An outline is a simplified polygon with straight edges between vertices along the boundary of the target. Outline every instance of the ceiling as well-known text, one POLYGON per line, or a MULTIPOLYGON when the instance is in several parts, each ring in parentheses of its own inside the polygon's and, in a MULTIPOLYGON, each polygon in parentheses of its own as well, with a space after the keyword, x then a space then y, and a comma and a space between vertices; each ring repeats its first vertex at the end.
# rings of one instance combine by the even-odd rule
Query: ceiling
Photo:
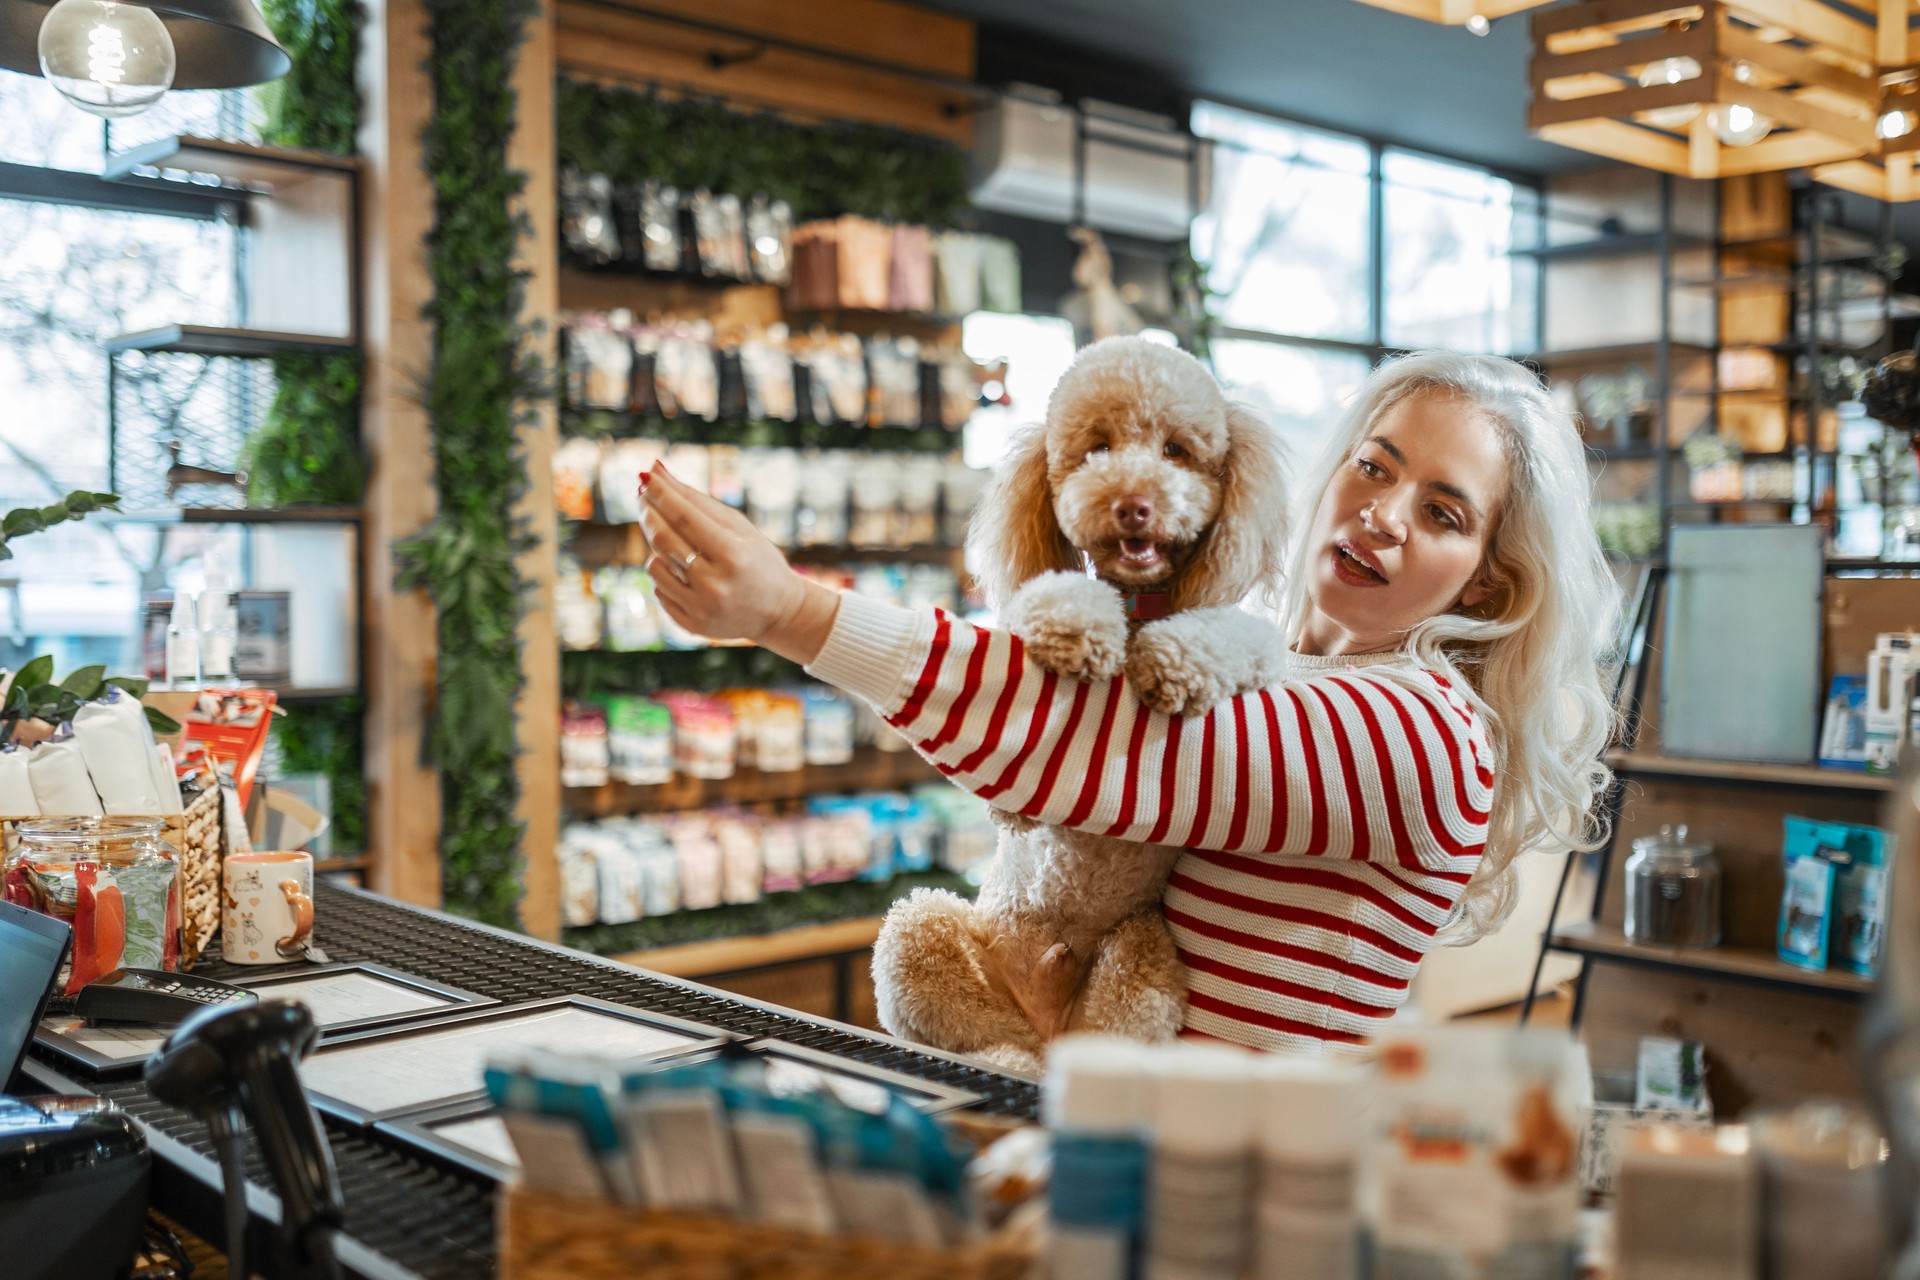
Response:
MULTIPOLYGON (((931 6, 981 22, 981 76, 990 82, 1030 75, 1087 57, 1111 63, 1106 79, 1123 92, 1131 69, 1146 89, 1233 102, 1504 170, 1543 174, 1595 166, 1597 158, 1531 138, 1525 125, 1529 47, 1526 13, 1498 20, 1487 37, 1381 10, 1352 0, 954 0, 930 0, 931 6)), ((1040 82, 1065 89, 1056 76, 1040 82)))

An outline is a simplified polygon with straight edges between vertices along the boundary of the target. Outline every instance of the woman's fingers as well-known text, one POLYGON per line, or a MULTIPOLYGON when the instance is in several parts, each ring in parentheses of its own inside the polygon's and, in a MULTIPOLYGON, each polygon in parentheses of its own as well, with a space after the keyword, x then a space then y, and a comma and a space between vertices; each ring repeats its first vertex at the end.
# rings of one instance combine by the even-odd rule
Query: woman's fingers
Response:
POLYGON ((727 541, 729 534, 719 517, 721 513, 731 514, 724 505, 681 481, 669 472, 663 462, 656 461, 649 474, 651 480, 641 489, 645 507, 656 512, 659 521, 671 529, 687 547, 704 555, 714 555, 727 541))
POLYGON ((640 522, 651 553, 656 559, 667 561, 675 578, 682 577, 689 555, 695 550, 672 524, 656 513, 650 504, 642 508, 640 522))

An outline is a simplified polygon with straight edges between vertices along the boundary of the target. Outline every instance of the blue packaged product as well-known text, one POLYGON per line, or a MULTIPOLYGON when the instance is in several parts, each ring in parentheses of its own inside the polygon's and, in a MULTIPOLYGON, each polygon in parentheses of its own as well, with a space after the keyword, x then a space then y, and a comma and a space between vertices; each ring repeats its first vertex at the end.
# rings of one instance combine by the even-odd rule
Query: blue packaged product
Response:
POLYGON ((1785 819, 1785 876, 1777 943, 1778 956, 1786 963, 1812 970, 1823 970, 1827 967, 1836 881, 1836 863, 1845 857, 1847 826, 1790 816, 1785 819))
POLYGON ((1848 833, 1845 862, 1837 867, 1831 950, 1833 962, 1840 968, 1867 978, 1877 977, 1886 914, 1889 852, 1887 833, 1875 827, 1852 826, 1848 833))

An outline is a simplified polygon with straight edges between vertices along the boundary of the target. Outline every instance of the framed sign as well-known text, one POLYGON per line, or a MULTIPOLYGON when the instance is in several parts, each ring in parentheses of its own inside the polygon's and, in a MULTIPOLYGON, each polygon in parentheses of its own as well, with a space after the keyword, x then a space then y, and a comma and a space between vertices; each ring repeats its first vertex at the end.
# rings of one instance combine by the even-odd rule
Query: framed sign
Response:
POLYGON ((374 1132, 389 1136, 451 1164, 500 1183, 517 1177, 521 1164, 511 1138, 498 1110, 486 1101, 465 1103, 377 1123, 374 1132))
POLYGON ((352 1123, 368 1125, 484 1097, 484 1070, 488 1057, 497 1050, 532 1049, 591 1054, 632 1064, 703 1048, 716 1048, 733 1035, 672 1017, 586 997, 570 996, 453 1013, 430 1021, 346 1033, 323 1045, 300 1064, 301 1079, 317 1107, 352 1123))
MULTIPOLYGON (((929 1114, 964 1108, 980 1101, 978 1094, 773 1039, 757 1039, 726 1047, 725 1052, 751 1053, 765 1060, 768 1090, 776 1095, 825 1091, 857 1110, 873 1112, 885 1110, 887 1093, 900 1096, 916 1109, 929 1114)), ((668 1065, 711 1058, 722 1052, 720 1048, 705 1048, 675 1056, 668 1065)))
POLYGON ((348 1032, 405 1023, 453 1010, 495 1005, 500 1002, 445 984, 369 963, 344 963, 310 967, 237 980, 236 984, 254 991, 263 999, 294 999, 309 1006, 324 1036, 330 1039, 348 1032))
MULTIPOLYGON (((296 999, 309 1006, 321 1031, 322 1044, 351 1031, 394 1025, 440 1015, 453 1010, 498 1005, 496 1000, 373 964, 357 963, 306 967, 245 978, 233 984, 255 991, 262 999, 296 999)), ((158 1052, 173 1029, 171 1025, 117 1023, 89 1026, 84 1019, 72 1015, 43 1018, 35 1039, 67 1060, 98 1077, 113 1078, 137 1075, 151 1056, 158 1052)))

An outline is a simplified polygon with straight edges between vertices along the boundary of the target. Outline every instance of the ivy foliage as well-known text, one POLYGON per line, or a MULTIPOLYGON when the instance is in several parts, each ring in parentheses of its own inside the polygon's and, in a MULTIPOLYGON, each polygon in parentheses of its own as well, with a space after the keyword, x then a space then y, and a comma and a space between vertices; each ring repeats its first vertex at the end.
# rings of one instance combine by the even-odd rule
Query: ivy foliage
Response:
POLYGON ((246 441, 240 464, 247 474, 247 501, 253 507, 281 507, 305 504, 359 506, 364 494, 365 472, 357 429, 360 401, 360 357, 351 353, 290 353, 273 358, 276 394, 261 424, 246 441))
POLYGON ((422 393, 433 435, 438 514, 425 529, 395 546, 399 586, 427 590, 438 609, 437 699, 427 740, 441 777, 443 892, 445 908, 490 924, 516 926, 523 828, 514 815, 518 798, 516 701, 522 682, 517 634, 525 594, 515 561, 532 539, 511 513, 526 489, 526 463, 518 440, 546 383, 546 372, 525 346, 521 315, 526 275, 512 264, 527 219, 512 208, 527 179, 506 162, 518 102, 510 84, 527 20, 537 0, 500 0, 479 6, 464 0, 425 0, 431 49, 427 65, 435 107, 424 137, 424 165, 434 190, 434 224, 426 245, 434 296, 425 311, 434 335, 422 393))
POLYGON ((951 143, 884 126, 849 122, 814 125, 795 123, 769 113, 744 113, 716 100, 697 97, 674 97, 564 78, 557 83, 557 151, 562 166, 605 175, 617 183, 653 179, 684 189, 702 187, 744 196, 760 194, 789 203, 797 220, 850 214, 938 226, 952 226, 967 205, 966 157, 951 143))
POLYGON ((14 555, 10 544, 13 539, 42 531, 64 522, 78 520, 95 511, 119 511, 118 495, 78 490, 68 493, 64 499, 44 507, 13 508, 0 521, 0 561, 11 559, 14 555))
POLYGON ((367 849, 366 790, 362 723, 365 702, 356 694, 328 702, 292 708, 289 715, 276 719, 273 730, 289 772, 324 774, 330 779, 332 848, 352 853, 367 849))
MULTIPOLYGON (((0 741, 10 741, 21 724, 34 719, 53 726, 71 721, 84 703, 103 697, 111 685, 138 699, 145 694, 150 684, 145 678, 106 676, 103 664, 79 668, 55 684, 53 656, 39 655, 25 664, 13 678, 0 711, 0 741)), ((158 735, 180 732, 181 724, 152 707, 143 707, 146 719, 158 735)))
POLYGON ((365 10, 359 0, 261 0, 262 14, 279 42, 293 58, 289 74, 258 89, 264 112, 262 140, 272 145, 304 148, 345 155, 354 153, 359 119, 359 97, 354 74, 365 10))
POLYGON ((562 691, 566 697, 586 699, 609 694, 653 694, 666 689, 694 689, 704 691, 744 687, 779 687, 807 682, 803 668, 766 650, 755 647, 719 646, 705 649, 625 652, 601 650, 563 651, 561 666, 562 691))

